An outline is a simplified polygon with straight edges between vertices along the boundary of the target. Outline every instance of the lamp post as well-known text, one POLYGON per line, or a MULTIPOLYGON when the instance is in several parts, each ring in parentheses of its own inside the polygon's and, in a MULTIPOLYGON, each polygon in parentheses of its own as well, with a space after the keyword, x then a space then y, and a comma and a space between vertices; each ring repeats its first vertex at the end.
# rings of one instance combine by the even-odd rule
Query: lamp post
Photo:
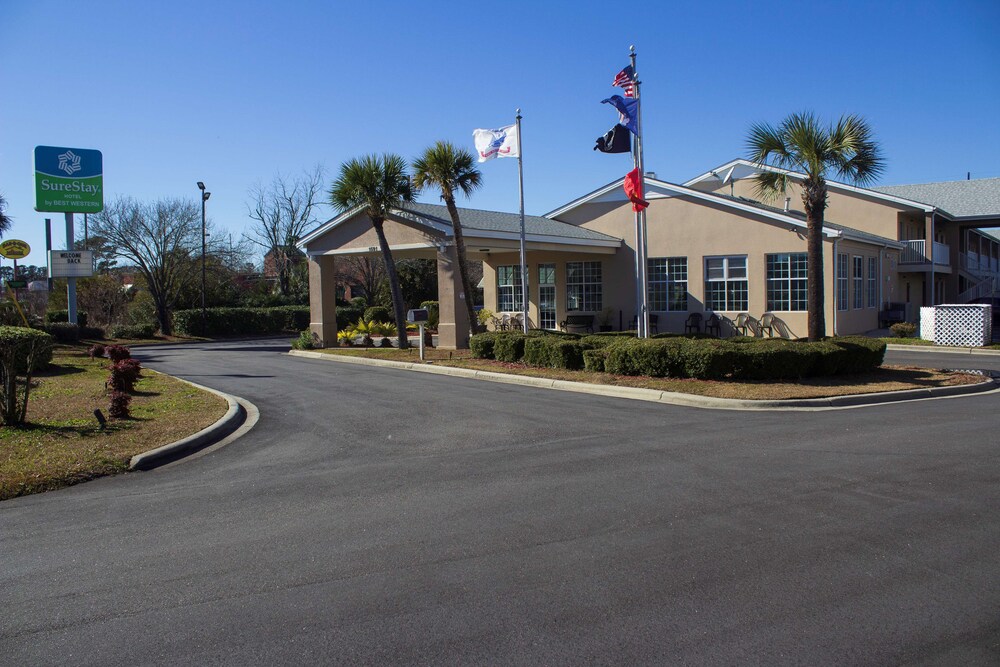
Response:
POLYGON ((205 335, 207 328, 206 303, 206 222, 206 203, 212 193, 206 191, 205 184, 199 181, 197 185, 201 192, 202 223, 201 228, 201 300, 202 322, 202 335, 205 335))

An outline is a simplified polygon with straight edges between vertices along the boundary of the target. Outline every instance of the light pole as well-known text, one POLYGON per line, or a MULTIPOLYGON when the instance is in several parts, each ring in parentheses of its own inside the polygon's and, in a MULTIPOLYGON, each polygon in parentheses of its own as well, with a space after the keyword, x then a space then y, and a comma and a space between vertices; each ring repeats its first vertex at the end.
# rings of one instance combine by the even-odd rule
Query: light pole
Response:
POLYGON ((206 305, 206 266, 205 262, 206 254, 206 203, 212 193, 206 191, 204 183, 199 181, 197 185, 201 192, 202 221, 201 230, 201 302, 202 319, 202 335, 206 334, 207 328, 206 305))

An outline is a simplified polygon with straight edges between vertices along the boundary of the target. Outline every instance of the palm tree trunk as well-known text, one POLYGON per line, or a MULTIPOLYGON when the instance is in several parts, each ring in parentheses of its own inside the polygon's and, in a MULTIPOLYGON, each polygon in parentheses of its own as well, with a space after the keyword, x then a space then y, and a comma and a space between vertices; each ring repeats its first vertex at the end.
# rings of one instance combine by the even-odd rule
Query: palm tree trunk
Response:
POLYGON ((472 298, 473 293, 469 276, 464 236, 454 197, 449 195, 444 199, 453 224, 453 231, 461 281, 465 297, 464 299, 468 314, 470 328, 473 335, 479 331, 478 320, 472 298))
POLYGON ((396 325, 397 329, 399 350, 409 348, 407 334, 403 300, 397 272, 385 233, 383 228, 384 220, 372 218, 372 223, 377 235, 389 281, 396 325))
POLYGON ((823 226, 826 197, 825 188, 811 187, 804 183, 803 198, 806 210, 807 228, 808 321, 807 328, 809 341, 819 341, 826 335, 825 318, 825 302, 823 248, 823 226))

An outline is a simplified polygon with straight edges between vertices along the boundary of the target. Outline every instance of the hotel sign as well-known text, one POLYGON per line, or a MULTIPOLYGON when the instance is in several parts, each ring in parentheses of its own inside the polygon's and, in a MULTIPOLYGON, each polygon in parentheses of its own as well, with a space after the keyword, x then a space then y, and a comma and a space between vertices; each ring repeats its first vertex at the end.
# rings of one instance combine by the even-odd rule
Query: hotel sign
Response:
POLYGON ((103 209, 103 155, 99 150, 44 146, 36 146, 34 153, 36 200, 35 211, 43 212, 97 213, 103 209))

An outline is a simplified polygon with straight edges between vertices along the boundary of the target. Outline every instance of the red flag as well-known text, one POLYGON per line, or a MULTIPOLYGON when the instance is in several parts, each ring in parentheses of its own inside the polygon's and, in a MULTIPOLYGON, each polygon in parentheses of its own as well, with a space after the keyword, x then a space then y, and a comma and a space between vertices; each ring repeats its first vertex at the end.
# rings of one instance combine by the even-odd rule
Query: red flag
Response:
POLYGON ((638 168, 635 168, 625 176, 623 187, 626 194, 633 205, 633 211, 641 211, 648 207, 649 203, 642 198, 643 192, 642 180, 639 175, 638 168))

